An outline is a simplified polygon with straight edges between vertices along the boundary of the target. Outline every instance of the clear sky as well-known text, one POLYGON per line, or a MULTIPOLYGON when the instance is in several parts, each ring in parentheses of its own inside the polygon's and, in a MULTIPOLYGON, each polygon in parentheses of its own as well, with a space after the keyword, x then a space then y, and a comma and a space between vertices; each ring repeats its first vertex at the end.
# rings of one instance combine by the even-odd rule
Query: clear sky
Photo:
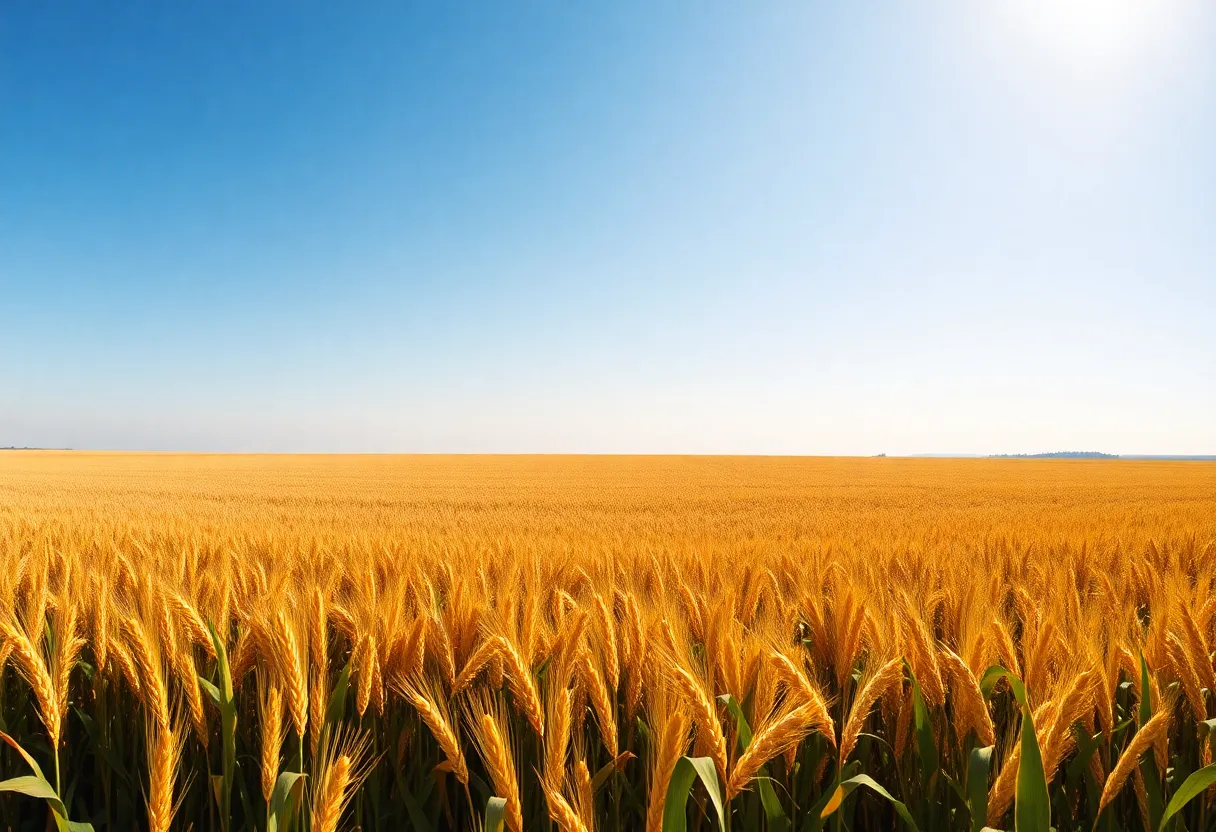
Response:
POLYGON ((800 453, 1026 452, 1083 449, 1130 453, 1216 453, 1216 5, 1206 0, 900 0, 896 2, 409 2, 6 2, 0 12, 0 445, 252 451, 518 451, 800 453))

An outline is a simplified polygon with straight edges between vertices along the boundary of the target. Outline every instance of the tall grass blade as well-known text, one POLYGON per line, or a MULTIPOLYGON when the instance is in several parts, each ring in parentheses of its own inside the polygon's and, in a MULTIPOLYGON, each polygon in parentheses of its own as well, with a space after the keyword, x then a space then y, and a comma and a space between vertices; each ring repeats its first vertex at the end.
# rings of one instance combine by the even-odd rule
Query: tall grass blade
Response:
POLYGON ((670 780, 664 807, 662 832, 687 832, 687 802, 694 784, 699 778, 707 791, 716 814, 719 829, 726 830, 725 811, 717 771, 712 758, 706 757, 693 758, 685 756, 678 761, 670 780))

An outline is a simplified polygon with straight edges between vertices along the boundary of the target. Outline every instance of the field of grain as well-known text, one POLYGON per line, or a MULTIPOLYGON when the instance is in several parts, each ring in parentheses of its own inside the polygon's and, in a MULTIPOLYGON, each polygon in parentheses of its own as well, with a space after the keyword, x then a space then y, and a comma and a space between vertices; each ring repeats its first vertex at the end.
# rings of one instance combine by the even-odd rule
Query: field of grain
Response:
POLYGON ((211 456, 0 451, 0 732, 0 828, 25 829, 363 830, 504 828, 508 830, 835 829, 1213 829, 1216 669, 1216 464, 1183 462, 627 457, 435 457, 211 456))

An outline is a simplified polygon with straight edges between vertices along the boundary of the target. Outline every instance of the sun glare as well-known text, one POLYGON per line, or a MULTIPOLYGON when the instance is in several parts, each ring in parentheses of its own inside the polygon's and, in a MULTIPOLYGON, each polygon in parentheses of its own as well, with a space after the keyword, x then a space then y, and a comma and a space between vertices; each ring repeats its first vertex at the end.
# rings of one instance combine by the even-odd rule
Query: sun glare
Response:
POLYGON ((1196 7, 1192 0, 1019 0, 990 6, 1001 29, 1014 36, 1038 58, 1067 64, 1077 71, 1100 71, 1123 67, 1141 58, 1164 54, 1176 47, 1196 7))

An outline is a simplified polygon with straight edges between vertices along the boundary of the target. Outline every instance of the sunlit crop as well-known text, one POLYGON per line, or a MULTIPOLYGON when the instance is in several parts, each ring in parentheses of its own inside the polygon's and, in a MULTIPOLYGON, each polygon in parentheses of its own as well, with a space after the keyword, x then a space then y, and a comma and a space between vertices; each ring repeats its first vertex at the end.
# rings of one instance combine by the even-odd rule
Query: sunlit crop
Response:
POLYGON ((1106 461, 556 457, 247 457, 0 452, 0 780, 0 827, 170 830, 623 829, 1014 829, 1214 829, 1212 731, 1216 724, 1216 465, 1106 461))

